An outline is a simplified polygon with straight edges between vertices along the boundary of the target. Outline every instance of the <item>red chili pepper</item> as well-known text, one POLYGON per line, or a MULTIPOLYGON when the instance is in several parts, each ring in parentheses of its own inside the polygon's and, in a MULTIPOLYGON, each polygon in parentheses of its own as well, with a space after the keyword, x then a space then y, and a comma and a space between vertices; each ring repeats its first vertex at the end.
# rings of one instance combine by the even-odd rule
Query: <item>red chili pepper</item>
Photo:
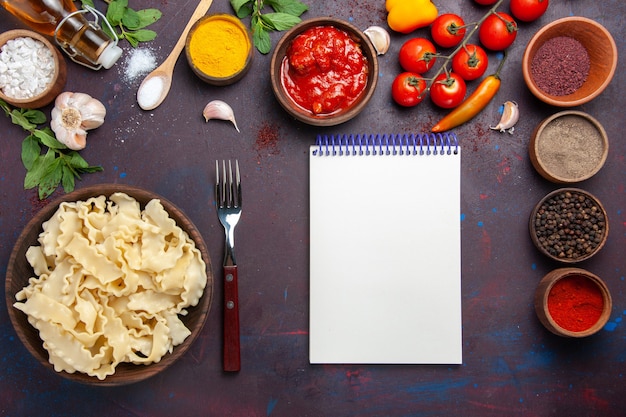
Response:
POLYGON ((500 87, 501 83, 499 75, 501 69, 506 58, 506 50, 504 56, 500 63, 497 70, 494 74, 490 75, 483 80, 469 97, 442 119, 430 130, 435 133, 443 132, 458 126, 470 120, 483 110, 496 94, 500 87))

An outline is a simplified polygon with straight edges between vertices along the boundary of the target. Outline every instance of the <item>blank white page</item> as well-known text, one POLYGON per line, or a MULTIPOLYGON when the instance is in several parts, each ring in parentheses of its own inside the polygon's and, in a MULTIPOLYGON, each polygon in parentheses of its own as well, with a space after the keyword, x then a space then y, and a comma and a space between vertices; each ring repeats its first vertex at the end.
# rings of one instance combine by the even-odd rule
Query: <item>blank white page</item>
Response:
POLYGON ((453 154, 407 155, 319 156, 317 146, 312 146, 310 152, 310 363, 415 364, 462 364, 462 333, 460 247, 460 146, 453 154))

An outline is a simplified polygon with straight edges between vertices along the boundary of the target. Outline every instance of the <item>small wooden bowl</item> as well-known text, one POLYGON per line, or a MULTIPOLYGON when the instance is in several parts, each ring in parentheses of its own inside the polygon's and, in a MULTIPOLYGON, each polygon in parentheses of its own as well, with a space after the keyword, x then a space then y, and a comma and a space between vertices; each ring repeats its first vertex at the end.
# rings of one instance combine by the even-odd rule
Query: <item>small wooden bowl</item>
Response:
MULTIPOLYGON (((192 70, 200 79, 209 84, 219 86, 223 86, 232 84, 243 78, 251 66, 254 55, 254 50, 252 38, 250 32, 237 17, 226 14, 211 14, 201 18, 194 23, 187 36, 185 46, 185 52, 187 60, 192 70), (200 38, 200 33, 206 25, 228 24, 232 30, 245 39, 247 44, 246 46, 245 59, 241 64, 230 73, 224 76, 202 70, 197 64, 197 59, 218 60, 220 56, 229 55, 234 55, 231 51, 231 45, 224 43, 224 39, 213 39, 205 44, 200 38), (201 56, 194 56, 191 51, 194 47, 190 46, 193 42, 196 47, 201 47, 201 56)), ((223 36, 229 36, 226 31, 223 36)))
MULTIPOLYGON (((534 297, 535 312, 540 321, 550 332, 563 337, 578 338, 586 337, 594 334, 604 327, 610 317, 612 309, 612 299, 608 288, 601 278, 590 272, 583 269, 569 267, 556 269, 545 275, 537 286, 534 297), (573 279, 580 280, 581 284, 586 286, 590 283, 596 288, 601 295, 602 299, 602 309, 598 319, 586 329, 575 331, 566 328, 558 323, 550 312, 549 305, 550 294, 556 284, 562 279, 573 279)), ((576 313, 572 308, 572 318, 582 320, 580 316, 581 312, 576 313)), ((580 308, 589 308, 582 305, 576 305, 580 308)))
POLYGON ((578 111, 564 111, 555 114, 545 119, 537 125, 529 142, 529 155, 532 164, 539 174, 549 181, 556 183, 568 184, 580 182, 589 179, 602 168, 607 158, 609 146, 608 137, 604 128, 596 119, 586 113, 578 111))
POLYGON ((45 106, 53 101, 62 91, 66 83, 67 70, 65 61, 60 51, 45 37, 33 31, 21 29, 15 29, 0 34, 0 49, 10 40, 22 37, 32 38, 41 42, 51 51, 53 56, 55 69, 53 78, 47 87, 40 93, 34 97, 23 99, 7 96, 0 88, 0 98, 13 106, 21 108, 34 109, 45 106))
MULTIPOLYGON (((609 230, 609 222, 605 208, 597 198, 588 192, 577 188, 562 188, 551 192, 538 202, 532 211, 529 220, 530 235, 534 244, 541 253, 556 261, 571 264, 587 260, 600 251, 607 241, 609 230), (591 231, 586 231, 589 236, 580 235, 581 231, 576 229, 572 221, 563 210, 553 208, 545 209, 545 205, 549 205, 562 197, 567 198, 568 195, 573 196, 569 199, 582 197, 592 205, 593 211, 598 216, 584 226, 588 228, 592 227, 591 231), (573 236, 584 241, 575 245, 568 245, 573 236), (556 213, 560 218, 556 220, 556 213), (580 245, 586 245, 582 249, 580 245)), ((581 213, 582 209, 578 208, 575 214, 581 213)))
POLYGON ((575 16, 558 19, 544 26, 531 38, 524 52, 522 63, 523 76, 527 86, 538 99, 548 104, 559 107, 572 107, 581 105, 588 102, 596 97, 608 86, 614 75, 617 66, 618 52, 615 42, 609 31, 598 23, 589 18, 575 16), (557 96, 549 94, 539 88, 531 73, 531 66, 537 52, 542 45, 550 39, 562 36, 573 38, 580 42, 586 49, 590 59, 590 67, 588 76, 585 82, 573 93, 561 96, 557 96))
POLYGON ((33 245, 38 245, 37 239, 42 230, 42 224, 54 214, 61 202, 81 201, 102 195, 109 196, 116 192, 122 192, 136 199, 142 207, 152 199, 159 199, 164 208, 179 227, 186 231, 201 253, 207 269, 207 282, 203 296, 195 307, 190 307, 186 316, 180 318, 191 332, 182 344, 175 346, 171 354, 166 354, 160 362, 147 365, 136 365, 129 363, 123 363, 118 365, 114 374, 108 376, 103 380, 78 372, 72 374, 65 372, 57 373, 70 380, 99 386, 115 386, 139 382, 157 374, 170 366, 186 352, 199 334, 206 320, 213 296, 213 278, 210 259, 206 245, 200 233, 188 217, 171 202, 153 192, 132 186, 119 184, 101 184, 80 189, 65 195, 41 209, 27 225, 18 238, 9 259, 5 283, 5 299, 10 319, 15 330, 20 339, 33 356, 45 367, 51 371, 56 372, 48 360, 48 353, 43 347, 37 330, 29 324, 27 315, 13 307, 16 293, 26 286, 30 277, 35 275, 25 256, 27 249, 33 245))
POLYGON ((339 19, 323 17, 306 20, 290 29, 280 40, 276 46, 270 62, 270 75, 273 92, 281 106, 295 119, 313 126, 334 126, 345 122, 357 116, 366 106, 375 92, 379 74, 377 55, 375 48, 367 36, 352 24, 339 19), (350 106, 337 112, 327 115, 317 115, 299 106, 295 102, 285 90, 282 81, 282 65, 292 41, 299 35, 307 30, 319 26, 332 26, 349 34, 360 47, 368 63, 368 73, 366 89, 359 99, 350 106))

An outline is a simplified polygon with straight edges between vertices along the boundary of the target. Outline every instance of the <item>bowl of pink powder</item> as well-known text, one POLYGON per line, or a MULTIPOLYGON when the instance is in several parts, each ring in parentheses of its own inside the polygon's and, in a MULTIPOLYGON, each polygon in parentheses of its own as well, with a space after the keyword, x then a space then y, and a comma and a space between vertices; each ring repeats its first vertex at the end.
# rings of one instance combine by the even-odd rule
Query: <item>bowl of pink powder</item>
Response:
POLYGON ((618 53, 615 41, 609 31, 599 23, 584 17, 574 16, 556 20, 542 27, 530 40, 525 50, 522 62, 523 75, 527 86, 538 99, 550 105, 561 107, 574 107, 588 102, 598 96, 610 83, 616 70, 618 53))

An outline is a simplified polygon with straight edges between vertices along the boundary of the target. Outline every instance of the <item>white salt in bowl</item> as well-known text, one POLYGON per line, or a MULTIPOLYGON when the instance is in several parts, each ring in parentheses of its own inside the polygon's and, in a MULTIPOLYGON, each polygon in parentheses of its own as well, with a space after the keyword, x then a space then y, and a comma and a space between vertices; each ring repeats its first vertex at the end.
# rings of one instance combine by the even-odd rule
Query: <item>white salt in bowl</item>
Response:
MULTIPOLYGON (((13 94, 8 92, 8 88, 1 88, 6 83, 10 83, 27 76, 20 72, 14 79, 10 73, 0 62, 0 98, 9 104, 21 108, 34 109, 43 107, 52 102, 62 91, 65 86, 66 80, 66 64, 64 58, 61 53, 47 38, 33 31, 21 29, 6 31, 0 35, 0 49, 11 47, 6 44, 11 41, 15 42, 16 39, 25 38, 28 43, 34 41, 42 43, 52 56, 53 72, 44 88, 33 95, 26 97, 17 97, 13 94), (4 81, 1 80, 6 77, 4 81)), ((27 65, 33 65, 25 61, 27 65)))

